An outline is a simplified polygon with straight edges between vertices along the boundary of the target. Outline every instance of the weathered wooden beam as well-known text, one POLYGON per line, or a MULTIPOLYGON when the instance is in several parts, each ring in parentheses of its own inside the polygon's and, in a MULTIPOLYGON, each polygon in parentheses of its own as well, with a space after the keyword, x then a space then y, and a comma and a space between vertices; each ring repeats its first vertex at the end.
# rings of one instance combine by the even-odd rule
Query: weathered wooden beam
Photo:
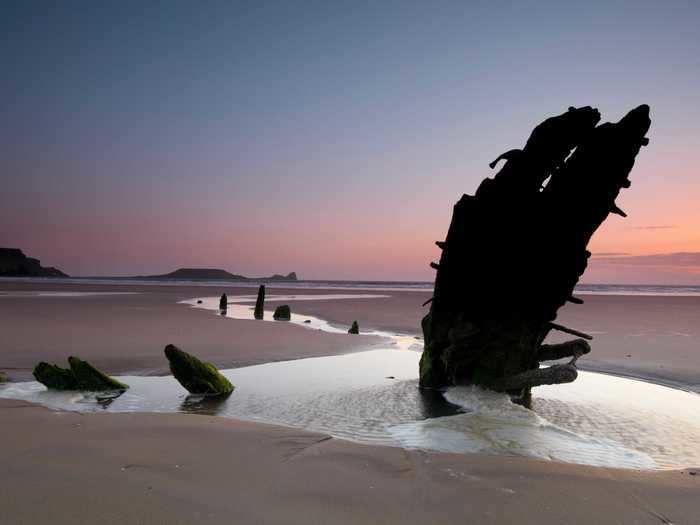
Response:
POLYGON ((627 215, 623 210, 618 207, 613 203, 610 210, 611 213, 619 215, 623 217, 627 217, 627 215))
POLYGON ((592 340, 593 336, 577 330, 569 328, 565 326, 556 323, 550 322, 549 324, 550 328, 559 331, 563 332, 583 338, 588 340, 592 340))
POLYGON ((575 357, 587 354, 591 351, 590 343, 583 339, 576 339, 562 343, 550 344, 542 344, 539 348, 537 354, 538 361, 551 361, 569 357, 575 357))
POLYGON ((506 151, 493 161, 489 163, 489 168, 494 169, 497 164, 500 160, 506 160, 506 162, 511 161, 509 160, 514 160, 521 156, 523 152, 519 149, 511 149, 513 150, 506 151))
POLYGON ((264 317, 264 312, 265 290, 265 285, 260 285, 257 296, 254 311, 254 318, 257 320, 262 320, 264 317))
POLYGON ((543 385, 561 384, 573 382, 577 378, 578 372, 575 366, 571 364, 562 364, 544 368, 533 369, 511 376, 504 377, 495 384, 494 389, 502 391, 517 391, 543 385))

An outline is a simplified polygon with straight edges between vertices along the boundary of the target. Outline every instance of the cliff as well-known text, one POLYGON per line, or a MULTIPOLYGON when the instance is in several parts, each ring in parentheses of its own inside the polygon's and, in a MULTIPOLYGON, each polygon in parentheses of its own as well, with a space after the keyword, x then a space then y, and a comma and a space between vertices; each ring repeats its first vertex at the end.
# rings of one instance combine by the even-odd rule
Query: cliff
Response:
POLYGON ((38 259, 27 257, 20 249, 12 248, 0 248, 0 276, 7 277, 67 277, 67 275, 56 268, 48 267, 42 267, 38 259))

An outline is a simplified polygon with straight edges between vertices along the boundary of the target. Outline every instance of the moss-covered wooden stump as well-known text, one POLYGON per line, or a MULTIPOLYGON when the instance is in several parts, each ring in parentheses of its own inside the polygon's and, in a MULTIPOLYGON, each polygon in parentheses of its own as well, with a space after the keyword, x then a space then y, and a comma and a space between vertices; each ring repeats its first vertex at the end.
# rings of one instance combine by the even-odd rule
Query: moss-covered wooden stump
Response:
POLYGON ((37 381, 41 383, 50 389, 63 390, 77 390, 77 382, 71 370, 44 362, 40 362, 33 370, 33 375, 37 381))
POLYGON ((273 314, 273 319, 276 320, 287 321, 291 320, 291 311, 289 305, 279 305, 275 310, 273 314))
POLYGON ((265 285, 260 285, 257 296, 254 311, 254 318, 257 320, 262 320, 264 317, 264 311, 265 289, 265 285))
POLYGON ((200 360, 194 356, 183 351, 171 344, 165 347, 164 352, 169 362, 171 372, 181 385, 189 392, 195 394, 222 395, 229 395, 235 388, 226 377, 221 374, 212 364, 200 360))
POLYGON ((584 333, 554 323, 558 309, 568 301, 577 304, 584 302, 571 294, 591 255, 586 249, 593 234, 610 213, 627 216, 614 202, 620 190, 631 186, 628 178, 640 148, 649 142, 645 137, 650 126, 649 107, 642 104, 618 122, 599 125, 600 113, 592 107, 571 108, 563 114, 547 119, 536 127, 522 149, 507 151, 490 164, 492 168, 505 159, 503 167, 494 177, 483 180, 474 195, 465 195, 454 205, 452 220, 445 240, 436 242, 441 252, 440 262, 430 264, 437 271, 430 311, 422 321, 425 348, 420 364, 420 384, 424 387, 438 388, 459 384, 472 384, 509 393, 516 400, 527 404, 532 386, 571 382, 577 377, 576 360, 590 350, 584 333), (544 345, 543 341, 551 329, 567 332, 580 338, 560 345, 544 345), (540 369, 540 362, 571 357, 569 362, 540 369))
POLYGON ((91 365, 91 364, 76 357, 70 356, 68 360, 71 370, 76 380, 78 390, 95 391, 120 390, 125 390, 130 387, 105 374, 91 365))
POLYGON ((105 374, 88 363, 76 357, 72 356, 68 358, 70 369, 64 368, 41 361, 33 370, 33 374, 36 380, 51 389, 64 390, 102 391, 127 390, 128 386, 105 374))

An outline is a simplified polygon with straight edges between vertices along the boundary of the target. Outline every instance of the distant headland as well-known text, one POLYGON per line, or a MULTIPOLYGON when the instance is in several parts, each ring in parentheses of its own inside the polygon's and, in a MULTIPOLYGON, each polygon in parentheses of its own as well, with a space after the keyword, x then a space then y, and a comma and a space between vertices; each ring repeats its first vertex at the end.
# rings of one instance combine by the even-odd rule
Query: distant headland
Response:
MULTIPOLYGON (((172 280, 215 280, 238 281, 267 282, 289 282, 298 280, 296 273, 292 272, 286 275, 275 274, 267 277, 247 277, 242 275, 234 274, 222 269, 206 268, 181 268, 167 274, 131 277, 131 279, 172 280)), ((0 248, 0 277, 70 277, 60 270, 52 267, 43 267, 38 259, 26 256, 19 248, 0 248)))
POLYGON ((230 273, 222 269, 198 268, 181 268, 169 273, 160 275, 144 276, 138 276, 139 279, 167 279, 190 280, 223 280, 246 281, 298 281, 295 271, 285 275, 275 274, 271 276, 267 277, 252 278, 240 275, 230 273))
POLYGON ((20 249, 14 248, 0 248, 0 276, 5 277, 69 277, 64 272, 52 267, 42 267, 39 259, 27 257, 20 249))

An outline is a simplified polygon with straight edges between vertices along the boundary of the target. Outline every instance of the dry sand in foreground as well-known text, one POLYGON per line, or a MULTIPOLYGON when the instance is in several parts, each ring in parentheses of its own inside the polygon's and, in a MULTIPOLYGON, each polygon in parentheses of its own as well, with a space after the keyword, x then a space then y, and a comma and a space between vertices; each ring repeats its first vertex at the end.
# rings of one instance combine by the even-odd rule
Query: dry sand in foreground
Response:
POLYGON ((294 429, 202 416, 175 414, 83 414, 54 412, 20 402, 0 400, 3 431, 0 435, 0 523, 18 525, 99 523, 106 524, 278 523, 283 524, 511 524, 699 524, 700 476, 685 471, 639 472, 577 466, 515 458, 444 454, 360 445, 294 429))

